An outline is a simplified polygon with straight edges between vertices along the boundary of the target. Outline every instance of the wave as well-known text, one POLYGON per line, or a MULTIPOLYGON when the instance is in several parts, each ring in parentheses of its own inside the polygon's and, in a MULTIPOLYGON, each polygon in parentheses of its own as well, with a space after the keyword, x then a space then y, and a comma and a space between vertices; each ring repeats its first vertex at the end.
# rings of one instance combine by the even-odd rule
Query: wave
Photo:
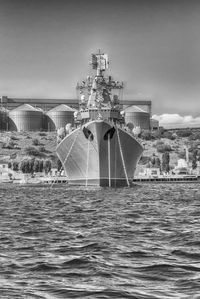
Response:
POLYGON ((199 199, 195 190, 200 189, 199 184, 179 184, 178 189, 176 184, 142 184, 133 189, 126 188, 118 190, 106 189, 57 188, 53 189, 23 188, 12 186, 5 188, 0 185, 0 190, 4 194, 1 198, 0 225, 1 280, 0 297, 5 298, 56 298, 134 298, 141 299, 192 298, 198 294, 200 265, 199 240, 199 218, 196 212, 199 208, 199 199))
POLYGON ((56 265, 50 264, 43 262, 38 262, 40 263, 32 264, 32 266, 27 267, 27 269, 28 271, 41 272, 53 271, 61 269, 60 268, 60 267, 56 265))
POLYGON ((173 255, 184 257, 196 260, 200 260, 200 253, 198 252, 189 252, 181 250, 174 250, 170 253, 173 255))

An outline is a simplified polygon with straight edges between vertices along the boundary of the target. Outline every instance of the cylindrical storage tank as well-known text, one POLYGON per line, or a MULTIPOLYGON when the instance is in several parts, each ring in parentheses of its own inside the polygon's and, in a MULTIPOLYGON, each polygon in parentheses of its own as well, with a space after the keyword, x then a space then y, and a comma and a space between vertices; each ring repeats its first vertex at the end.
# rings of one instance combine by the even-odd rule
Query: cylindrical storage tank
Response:
POLYGON ((9 112, 9 130, 24 131, 39 131, 42 129, 43 125, 43 112, 40 108, 36 108, 28 104, 24 104, 10 111, 9 112))
POLYGON ((150 114, 147 112, 136 106, 130 106, 124 110, 125 112, 125 122, 126 124, 131 123, 135 126, 133 127, 139 127, 144 130, 149 130, 150 128, 150 114))
POLYGON ((48 131, 54 131, 62 127, 64 127, 69 123, 74 124, 74 115, 75 109, 73 109, 70 107, 64 104, 61 104, 48 111, 46 115, 47 117, 46 119, 47 123, 47 127, 48 131))
POLYGON ((0 130, 3 131, 7 130, 8 114, 8 110, 4 109, 5 108, 0 108, 0 130))

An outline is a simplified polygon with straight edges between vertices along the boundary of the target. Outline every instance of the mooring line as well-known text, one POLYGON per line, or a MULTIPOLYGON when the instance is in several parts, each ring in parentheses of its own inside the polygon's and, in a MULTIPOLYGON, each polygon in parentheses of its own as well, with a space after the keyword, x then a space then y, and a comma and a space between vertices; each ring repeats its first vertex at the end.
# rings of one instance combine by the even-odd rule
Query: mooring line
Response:
POLYGON ((118 128, 116 128, 118 139, 119 147, 122 161, 124 172, 125 174, 128 187, 130 187, 130 183, 129 182, 127 173, 125 163, 123 154, 120 140, 118 128))
POLYGON ((86 172, 86 188, 88 184, 88 177, 89 163, 89 158, 90 144, 90 138, 88 138, 88 142, 87 153, 87 157, 86 172))

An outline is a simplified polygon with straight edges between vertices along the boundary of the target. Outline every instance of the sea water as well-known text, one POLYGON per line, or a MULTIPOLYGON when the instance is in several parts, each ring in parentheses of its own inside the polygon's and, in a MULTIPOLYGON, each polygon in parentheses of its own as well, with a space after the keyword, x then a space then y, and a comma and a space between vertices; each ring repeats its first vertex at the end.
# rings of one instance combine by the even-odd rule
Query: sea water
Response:
POLYGON ((138 184, 131 188, 116 189, 86 188, 64 186, 55 188, 41 187, 15 186, 14 184, 0 185, 0 298, 35 298, 39 299, 70 298, 169 298, 200 298, 200 183, 174 184, 138 184))

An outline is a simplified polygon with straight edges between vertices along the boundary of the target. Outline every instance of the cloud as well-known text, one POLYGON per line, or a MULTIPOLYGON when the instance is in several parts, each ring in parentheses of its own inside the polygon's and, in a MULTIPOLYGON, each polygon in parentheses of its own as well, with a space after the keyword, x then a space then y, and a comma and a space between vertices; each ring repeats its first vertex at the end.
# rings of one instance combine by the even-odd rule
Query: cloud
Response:
POLYGON ((159 125, 164 127, 165 128, 179 128, 196 127, 200 127, 200 116, 198 117, 194 117, 190 115, 184 116, 182 116, 178 114, 164 114, 160 115, 153 115, 152 118, 157 120, 159 121, 159 125))

